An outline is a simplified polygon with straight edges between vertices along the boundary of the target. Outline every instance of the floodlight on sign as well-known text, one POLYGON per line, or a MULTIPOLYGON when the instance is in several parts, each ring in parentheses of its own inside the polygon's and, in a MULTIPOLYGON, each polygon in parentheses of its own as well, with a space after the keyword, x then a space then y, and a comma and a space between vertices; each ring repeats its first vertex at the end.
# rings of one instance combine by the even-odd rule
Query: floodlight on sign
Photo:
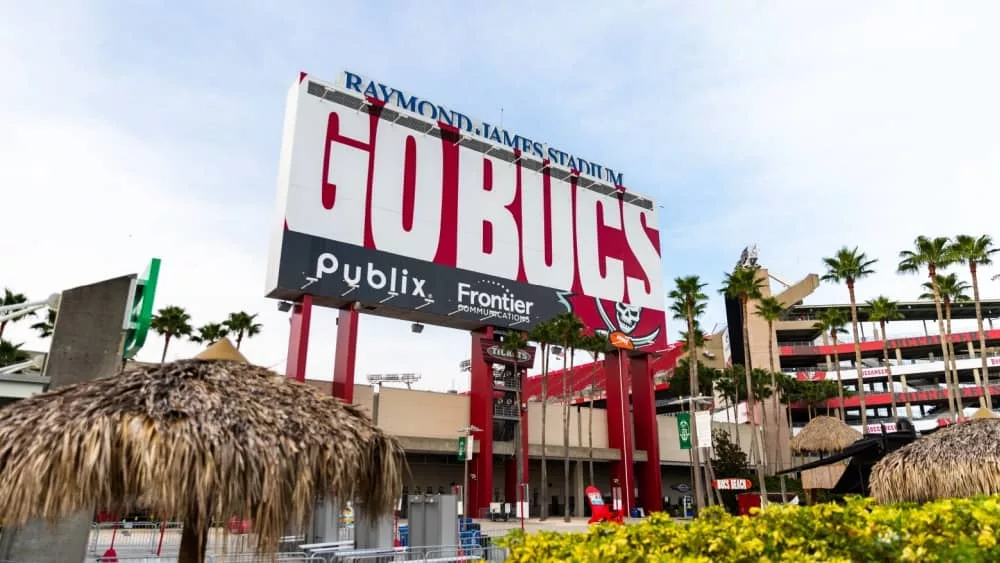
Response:
POLYGON ((409 388, 421 379, 421 375, 414 373, 388 373, 386 374, 371 374, 367 375, 368 383, 375 385, 380 385, 384 383, 400 383, 404 384, 409 388))

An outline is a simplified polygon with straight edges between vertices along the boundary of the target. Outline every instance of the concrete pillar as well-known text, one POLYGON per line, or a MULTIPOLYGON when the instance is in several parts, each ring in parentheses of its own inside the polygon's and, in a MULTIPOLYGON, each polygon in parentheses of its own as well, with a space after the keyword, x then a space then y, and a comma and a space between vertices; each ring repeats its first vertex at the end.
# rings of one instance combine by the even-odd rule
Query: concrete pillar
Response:
MULTIPOLYGON (((982 381, 980 371, 978 367, 973 369, 974 382, 977 388, 976 393, 980 393, 982 389, 982 381)), ((976 352, 976 345, 971 341, 967 341, 967 347, 970 358, 978 359, 979 357, 976 352)), ((986 408, 986 397, 984 393, 979 396, 979 404, 980 408, 986 408)))
POLYGON ((579 460, 575 462, 575 470, 573 476, 574 480, 573 487, 573 494, 575 498, 574 513, 575 517, 584 517, 584 505, 586 504, 585 493, 585 469, 584 467, 585 461, 579 460))
MULTIPOLYGON (((60 306, 52 338, 45 374, 51 378, 51 389, 120 373, 123 365, 124 323, 126 312, 132 304, 128 302, 132 285, 138 279, 135 274, 67 290, 62 293, 60 306)), ((5 528, 0 539, 0 560, 37 563, 72 563, 84 560, 96 507, 89 507, 52 525, 39 521, 31 521, 21 528, 5 528)))
MULTIPOLYGON (((907 389, 907 381, 905 375, 900 375, 899 379, 901 387, 903 388, 905 408, 906 410, 906 417, 912 420, 913 418, 913 412, 907 389)), ((902 365, 902 353, 901 349, 897 347, 895 350, 897 365, 902 365)))

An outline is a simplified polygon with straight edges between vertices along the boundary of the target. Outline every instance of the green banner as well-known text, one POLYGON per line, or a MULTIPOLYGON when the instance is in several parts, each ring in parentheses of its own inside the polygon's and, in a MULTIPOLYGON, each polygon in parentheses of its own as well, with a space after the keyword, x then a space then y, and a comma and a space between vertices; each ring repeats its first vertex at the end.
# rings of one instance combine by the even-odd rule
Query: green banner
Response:
POLYGON ((458 438, 457 453, 458 461, 467 461, 467 437, 463 436, 458 438))
POLYGON ((683 412, 677 414, 677 420, 679 443, 681 449, 691 449, 692 445, 691 440, 691 434, 692 430, 690 413, 683 412))

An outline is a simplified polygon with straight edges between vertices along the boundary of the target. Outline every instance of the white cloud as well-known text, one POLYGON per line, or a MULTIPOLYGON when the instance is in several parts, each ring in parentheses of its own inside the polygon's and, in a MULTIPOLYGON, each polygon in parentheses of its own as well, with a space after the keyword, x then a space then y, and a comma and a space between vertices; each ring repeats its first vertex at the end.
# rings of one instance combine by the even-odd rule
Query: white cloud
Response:
MULTIPOLYGON (((857 286, 861 300, 882 292, 897 298, 915 298, 921 279, 894 275, 895 257, 918 234, 990 233, 1000 185, 1000 79, 991 71, 1000 43, 991 26, 999 9, 992 3, 890 3, 847 5, 710 3, 688 4, 634 3, 616 7, 586 2, 533 4, 516 10, 504 4, 378 13, 340 10, 333 19, 309 7, 279 9, 263 4, 211 17, 220 48, 213 53, 181 48, 189 22, 178 23, 176 44, 158 44, 148 65, 119 66, 114 55, 149 47, 146 32, 128 36, 81 2, 54 9, 19 4, 0 25, 0 67, 11 77, 0 95, 0 178, 5 203, 22 211, 2 214, 0 284, 41 297, 55 290, 142 269, 152 255, 165 259, 159 305, 183 304, 201 324, 240 309, 261 313, 265 333, 244 345, 252 360, 271 366, 284 363, 287 320, 262 293, 284 86, 298 69, 330 75, 339 66, 354 68, 491 120, 502 103, 511 126, 622 170, 639 190, 655 194, 665 205, 662 219, 668 275, 698 273, 714 285, 745 243, 759 242, 762 262, 787 279, 821 269, 820 259, 842 245, 857 245, 880 260, 879 274, 857 286), (197 78, 166 70, 198 67, 197 78)), ((407 323, 363 318, 357 372, 421 371, 429 388, 465 387, 456 365, 469 354, 468 335, 431 327, 413 336, 407 323)), ((318 311, 314 321, 309 377, 330 378, 335 337, 334 312, 318 311)), ((846 290, 825 285, 814 300, 846 301, 846 290)), ((23 323, 10 333, 30 347, 40 346, 23 323)), ((187 356, 197 350, 192 344, 178 344, 168 357, 187 356)), ((152 339, 141 357, 157 358, 161 340, 152 339)), ((706 325, 725 318, 715 298, 706 325)), ((995 295, 996 283, 985 281, 984 295, 995 295)))

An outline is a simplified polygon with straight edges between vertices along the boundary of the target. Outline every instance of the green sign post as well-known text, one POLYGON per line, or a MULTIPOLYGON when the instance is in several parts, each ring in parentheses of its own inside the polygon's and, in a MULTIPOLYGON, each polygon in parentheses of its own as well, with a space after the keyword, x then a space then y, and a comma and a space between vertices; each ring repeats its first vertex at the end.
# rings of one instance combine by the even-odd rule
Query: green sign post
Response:
POLYGON ((457 450, 457 454, 458 460, 463 462, 469 460, 468 451, 468 437, 464 436, 458 437, 457 450))
POLYGON ((691 418, 690 413, 683 412, 677 414, 677 421, 680 449, 691 449, 692 445, 691 440, 691 418))
POLYGON ((131 306, 125 321, 125 343, 123 355, 125 359, 132 359, 141 349, 146 341, 154 309, 154 302, 161 262, 160 258, 153 258, 143 276, 136 281, 131 306))

